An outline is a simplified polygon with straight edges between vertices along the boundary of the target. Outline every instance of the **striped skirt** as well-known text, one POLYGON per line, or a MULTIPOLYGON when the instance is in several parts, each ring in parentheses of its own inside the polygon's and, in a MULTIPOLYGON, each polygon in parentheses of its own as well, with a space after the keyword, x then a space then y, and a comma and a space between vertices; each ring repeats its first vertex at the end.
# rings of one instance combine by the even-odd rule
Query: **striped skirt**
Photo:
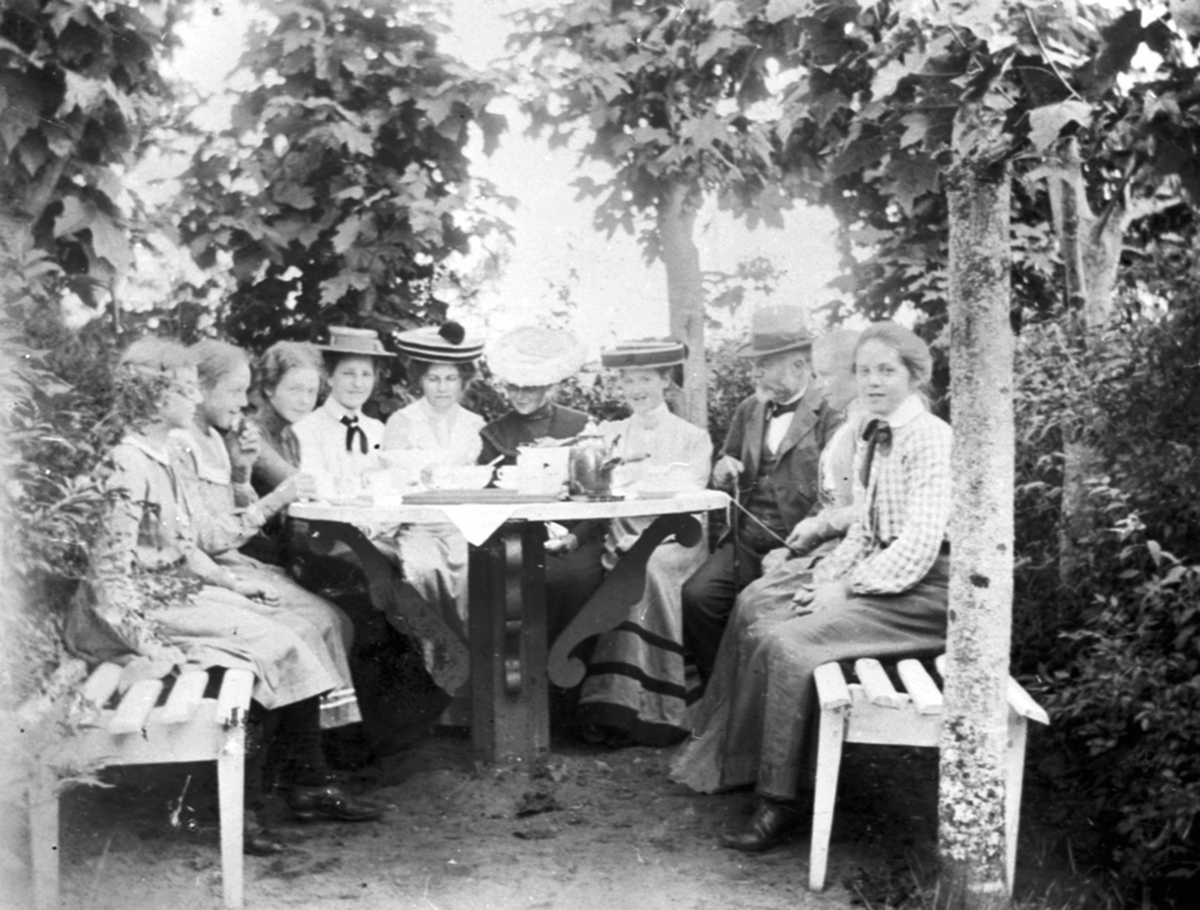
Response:
POLYGON ((707 557, 704 542, 690 548, 671 541, 658 546, 647 563, 645 592, 620 625, 598 638, 580 694, 580 719, 585 726, 597 726, 622 735, 636 743, 660 747, 680 742, 690 730, 689 704, 699 694, 687 681, 683 648, 681 587, 707 557))

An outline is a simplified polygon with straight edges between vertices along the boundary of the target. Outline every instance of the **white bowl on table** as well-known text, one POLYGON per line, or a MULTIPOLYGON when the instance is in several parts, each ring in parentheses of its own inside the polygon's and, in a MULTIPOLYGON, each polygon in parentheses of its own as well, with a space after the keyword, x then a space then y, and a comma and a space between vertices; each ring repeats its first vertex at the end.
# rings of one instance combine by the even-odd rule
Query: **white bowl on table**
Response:
POLYGON ((681 463, 673 463, 669 465, 653 465, 640 463, 618 466, 614 476, 614 488, 625 494, 645 499, 654 498, 669 498, 684 492, 702 489, 693 476, 689 465, 681 463))
POLYGON ((428 489, 441 490, 461 490, 482 489, 489 484, 494 474, 494 467, 490 465, 433 465, 429 470, 425 482, 428 489))

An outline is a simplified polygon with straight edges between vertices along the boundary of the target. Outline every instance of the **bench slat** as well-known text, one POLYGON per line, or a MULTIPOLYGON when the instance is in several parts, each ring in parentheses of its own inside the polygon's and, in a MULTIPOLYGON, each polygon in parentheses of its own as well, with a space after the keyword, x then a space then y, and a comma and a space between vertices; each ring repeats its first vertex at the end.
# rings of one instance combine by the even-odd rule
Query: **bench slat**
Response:
POLYGON ((155 706, 163 687, 162 681, 158 679, 139 680, 133 684, 123 697, 107 726, 107 730, 114 735, 122 735, 136 732, 142 729, 150 713, 155 706))
POLYGON ((96 668, 85 682, 81 690, 83 698, 98 708, 103 708, 117 688, 122 672, 122 668, 115 664, 106 662, 101 664, 96 668))
MULTIPOLYGON (((1049 725, 1050 721, 1048 714, 1020 685, 1015 679, 1010 676, 1007 684, 1006 695, 1010 708, 1019 715, 1044 725, 1049 725)), ((946 674, 946 656, 942 654, 935 659, 935 665, 940 675, 944 678, 946 674)))
POLYGON ((942 694, 937 685, 921 663, 914 659, 906 659, 898 662, 897 671, 919 714, 926 715, 942 714, 945 709, 942 694))
POLYGON ((863 688, 867 698, 873 704, 881 707, 900 708, 906 703, 905 697, 896 691, 882 665, 878 660, 870 658, 861 658, 855 661, 855 672, 863 688))
POLYGON ((208 679, 207 671, 197 669, 190 669, 184 671, 178 678, 159 717, 160 722, 167 725, 184 723, 191 719, 201 702, 208 679))
POLYGON ((849 689, 840 667, 837 663, 827 663, 818 667, 814 674, 821 711, 835 710, 847 707, 851 704, 849 689))
POLYGON ((1007 696, 1010 708, 1021 716, 1045 725, 1049 725, 1050 721, 1047 713, 1017 681, 1010 676, 1008 681, 1007 696))
POLYGON ((251 671, 242 669, 230 669, 225 672, 217 702, 216 722, 226 727, 244 724, 246 720, 245 713, 254 684, 254 676, 251 671))

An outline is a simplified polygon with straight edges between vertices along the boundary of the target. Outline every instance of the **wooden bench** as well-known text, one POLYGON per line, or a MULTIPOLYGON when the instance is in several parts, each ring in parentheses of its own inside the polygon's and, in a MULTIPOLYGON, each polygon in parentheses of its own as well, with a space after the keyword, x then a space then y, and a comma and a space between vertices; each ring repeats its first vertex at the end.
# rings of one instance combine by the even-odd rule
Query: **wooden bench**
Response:
MULTIPOLYGON (((85 713, 82 728, 69 746, 72 764, 97 766, 190 762, 213 760, 217 762, 223 895, 226 908, 243 907, 243 812, 246 718, 255 676, 243 668, 213 672, 211 687, 209 671, 188 668, 170 681, 159 679, 138 681, 119 698, 116 693, 122 670, 116 664, 102 664, 89 676, 82 689, 85 713), (163 691, 166 684, 172 685, 164 700, 163 691)), ((59 908, 59 821, 57 781, 48 773, 29 793, 30 825, 34 905, 39 910, 59 908)))
MULTIPOLYGON (((939 747, 944 706, 941 689, 919 660, 900 660, 894 668, 906 691, 898 691, 881 663, 873 659, 858 659, 853 666, 857 681, 848 682, 839 663, 824 664, 816 670, 815 678, 820 709, 816 782, 810 854, 809 888, 818 892, 824 888, 830 839, 843 742, 935 747, 939 747)), ((1028 720, 1049 724, 1048 715, 1016 681, 1010 678, 1008 684, 1009 719, 1006 777, 1006 871, 1009 888, 1013 885, 1028 720)), ((944 675, 944 656, 935 661, 939 675, 944 675)))

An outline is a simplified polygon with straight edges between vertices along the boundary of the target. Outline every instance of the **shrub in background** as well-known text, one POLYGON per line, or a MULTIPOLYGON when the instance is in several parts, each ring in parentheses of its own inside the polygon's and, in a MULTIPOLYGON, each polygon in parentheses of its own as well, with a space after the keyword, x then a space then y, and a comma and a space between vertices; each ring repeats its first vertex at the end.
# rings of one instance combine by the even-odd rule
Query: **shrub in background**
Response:
POLYGON ((1052 713, 1051 737, 1068 761, 1065 779, 1088 814, 1091 829, 1100 832, 1119 878, 1134 897, 1154 900, 1154 906, 1191 906, 1200 860, 1192 830, 1200 799, 1200 639, 1200 475, 1196 448, 1200 435, 1200 308, 1188 304, 1194 292, 1158 321, 1133 316, 1120 325, 1091 334, 1057 325, 1027 326, 1021 335, 1017 391, 1017 565, 1013 655, 1022 669, 1038 673, 1031 683, 1052 713), (1061 581, 1058 563, 1064 435, 1075 433, 1098 453, 1100 469, 1090 480, 1088 502, 1094 520, 1080 545, 1087 567, 1069 586, 1061 581))

